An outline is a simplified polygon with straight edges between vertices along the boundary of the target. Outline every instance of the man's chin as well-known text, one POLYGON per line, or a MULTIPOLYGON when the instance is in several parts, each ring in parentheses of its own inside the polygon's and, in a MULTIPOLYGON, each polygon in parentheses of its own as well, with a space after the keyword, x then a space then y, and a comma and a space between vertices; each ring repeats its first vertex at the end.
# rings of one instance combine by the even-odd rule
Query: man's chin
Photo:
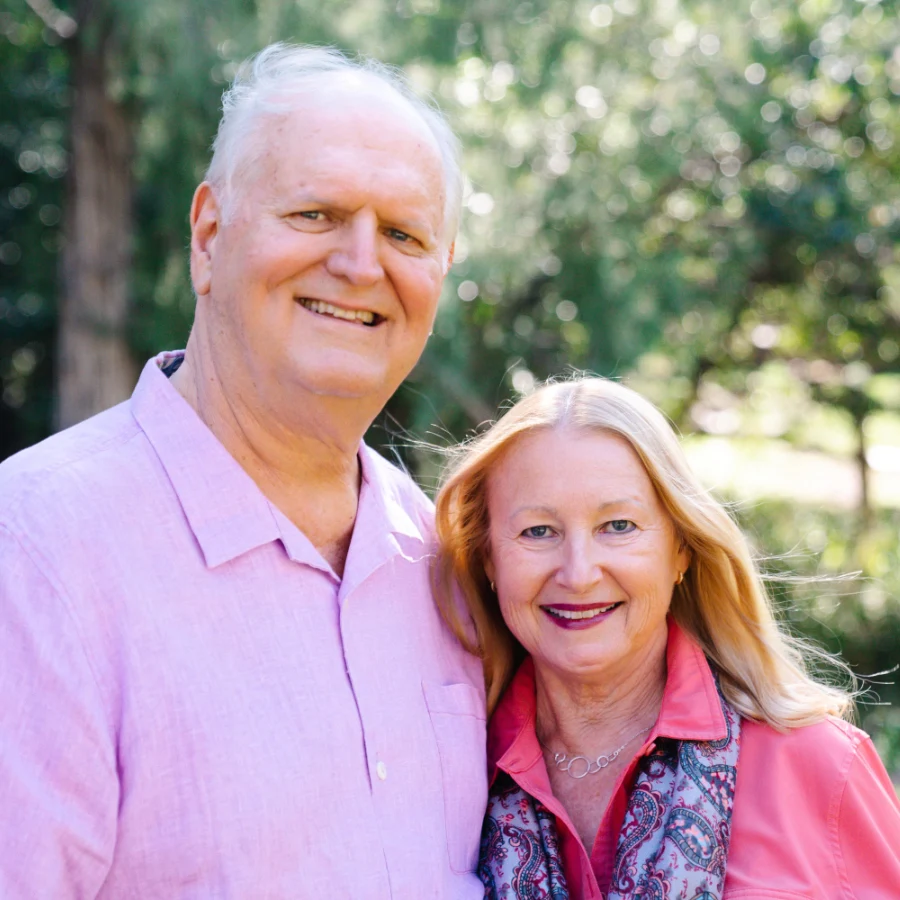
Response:
POLYGON ((382 370, 378 371, 368 370, 364 367, 357 367, 354 371, 321 369, 313 373, 306 373, 290 380, 303 392, 316 397, 337 399, 383 406, 401 383, 395 376, 382 370))

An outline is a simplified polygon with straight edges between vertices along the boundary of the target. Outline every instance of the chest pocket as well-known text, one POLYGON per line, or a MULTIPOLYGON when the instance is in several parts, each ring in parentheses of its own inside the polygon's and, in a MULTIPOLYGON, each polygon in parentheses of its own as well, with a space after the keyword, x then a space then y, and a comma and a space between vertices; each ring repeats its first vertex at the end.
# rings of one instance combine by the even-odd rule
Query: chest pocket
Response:
POLYGON ((423 689, 440 757, 447 843, 450 866, 453 871, 460 874, 473 872, 476 867, 482 824, 487 802, 486 717, 483 699, 475 688, 465 683, 446 685, 423 682, 423 689))

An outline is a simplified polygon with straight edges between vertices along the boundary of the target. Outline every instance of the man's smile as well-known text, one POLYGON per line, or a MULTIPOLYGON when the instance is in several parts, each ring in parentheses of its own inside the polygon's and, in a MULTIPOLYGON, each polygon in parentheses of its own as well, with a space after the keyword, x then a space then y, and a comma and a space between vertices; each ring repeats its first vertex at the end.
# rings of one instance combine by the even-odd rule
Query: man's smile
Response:
POLYGON ((300 297, 296 300, 306 309, 317 314, 352 322, 357 322, 370 327, 375 326, 384 321, 384 317, 369 310, 357 309, 350 309, 339 307, 324 301, 300 297))

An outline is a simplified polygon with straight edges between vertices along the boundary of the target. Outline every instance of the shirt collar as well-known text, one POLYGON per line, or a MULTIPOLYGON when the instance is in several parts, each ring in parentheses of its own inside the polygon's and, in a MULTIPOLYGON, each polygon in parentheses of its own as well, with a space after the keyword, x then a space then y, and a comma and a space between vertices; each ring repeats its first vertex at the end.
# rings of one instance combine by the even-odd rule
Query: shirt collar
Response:
POLYGON ((410 561, 418 561, 430 555, 433 551, 429 533, 421 524, 417 524, 407 510, 414 508, 413 487, 399 472, 378 454, 361 443, 359 455, 362 476, 357 516, 339 594, 341 600, 351 593, 388 560, 399 555, 410 561), (404 497, 402 484, 410 495, 404 497))
MULTIPOLYGON (((667 679, 658 720, 645 743, 652 743, 658 737, 695 740, 717 740, 727 736, 727 728, 712 671, 700 647, 670 617, 667 650, 667 679)), ((488 731, 489 778, 492 782, 499 769, 508 772, 527 790, 534 795, 523 782, 523 773, 537 774, 543 768, 535 766, 542 754, 535 732, 536 699, 533 661, 529 657, 521 665, 491 718, 488 731)))
MULTIPOLYGON (((374 517, 381 520, 381 527, 401 540, 402 544, 412 552, 431 544, 431 528, 424 526, 421 518, 418 522, 409 514, 413 501, 411 496, 404 496, 414 490, 408 475, 402 474, 384 458, 363 443, 360 447, 359 456, 362 475, 362 487, 371 503, 371 511, 374 517)), ((427 501, 421 505, 427 508, 427 501)))
POLYGON ((699 645, 670 617, 667 651, 667 679, 659 719, 651 738, 660 737, 684 740, 706 741, 719 740, 727 736, 728 730, 713 672, 705 655, 699 645))
POLYGON ((170 383, 160 368, 179 354, 167 352, 147 361, 131 399, 131 411, 156 453, 171 483, 208 566, 213 568, 280 537, 280 530, 268 501, 253 481, 201 420, 193 409, 170 383))
MULTIPOLYGON (((330 568, 301 531, 271 504, 252 479, 222 445, 161 371, 161 367, 182 355, 183 351, 166 351, 147 361, 131 400, 131 412, 151 444, 165 470, 210 569, 272 541, 280 539, 291 559, 331 572, 330 568)), ((360 558, 353 581, 359 582, 388 556, 399 552, 410 558, 421 558, 430 552, 430 535, 405 511, 411 500, 402 498, 401 479, 393 467, 363 443, 358 451, 363 477, 351 556, 360 558)))

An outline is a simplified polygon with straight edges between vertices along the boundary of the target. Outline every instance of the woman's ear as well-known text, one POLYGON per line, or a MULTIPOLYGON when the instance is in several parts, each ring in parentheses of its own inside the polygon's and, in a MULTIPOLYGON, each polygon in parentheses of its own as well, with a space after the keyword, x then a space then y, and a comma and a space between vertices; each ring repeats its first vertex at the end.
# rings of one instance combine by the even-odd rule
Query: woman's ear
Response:
POLYGON ((495 571, 493 563, 489 555, 484 560, 483 565, 484 571, 488 577, 488 579, 492 584, 495 580, 495 571))
POLYGON ((692 559, 692 553, 684 538, 680 538, 678 551, 676 559, 677 571, 683 575, 690 566, 692 559))

